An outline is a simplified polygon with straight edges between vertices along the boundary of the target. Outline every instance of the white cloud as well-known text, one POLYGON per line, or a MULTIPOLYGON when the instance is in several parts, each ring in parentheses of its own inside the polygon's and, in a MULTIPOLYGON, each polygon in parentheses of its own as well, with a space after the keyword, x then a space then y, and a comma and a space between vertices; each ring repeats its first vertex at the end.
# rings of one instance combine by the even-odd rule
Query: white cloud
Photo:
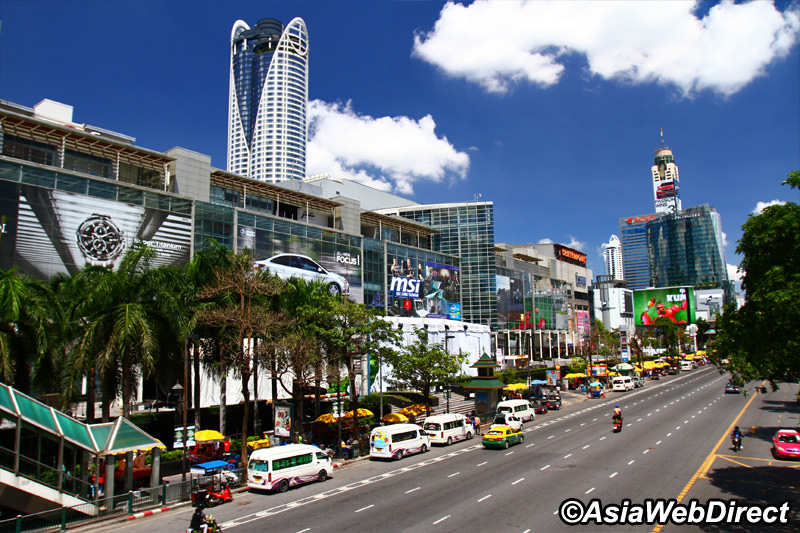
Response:
POLYGON ((752 213, 757 215, 762 213, 766 208, 775 205, 784 205, 786 202, 776 199, 769 202, 758 202, 755 208, 752 213))
POLYGON ((797 44, 800 31, 800 4, 792 3, 782 13, 769 1, 738 3, 726 0, 715 6, 701 19, 695 16, 695 3, 672 1, 612 1, 478 0, 468 6, 449 2, 443 7, 432 31, 415 35, 413 54, 436 66, 450 76, 463 78, 481 85, 488 91, 503 93, 522 80, 547 87, 558 82, 565 69, 563 58, 568 54, 582 54, 592 75, 634 83, 656 82, 677 87, 686 95, 706 89, 725 95, 733 94, 758 76, 777 58, 784 56, 797 44))
POLYGON ((565 245, 566 246, 570 248, 572 248, 576 250, 583 251, 586 246, 587 243, 582 241, 577 240, 574 236, 570 236, 570 242, 565 245))
POLYGON ((727 268, 728 278, 733 281, 741 281, 743 274, 741 271, 740 273, 738 265, 727 264, 727 268))
POLYGON ((436 123, 429 114, 417 120, 406 117, 373 117, 356 113, 350 105, 332 104, 317 100, 309 103, 309 138, 307 158, 309 175, 326 173, 336 178, 350 179, 382 190, 412 195, 414 183, 420 180, 440 181, 464 178, 469 167, 469 157, 466 153, 456 150, 446 137, 439 136, 435 133, 436 123))

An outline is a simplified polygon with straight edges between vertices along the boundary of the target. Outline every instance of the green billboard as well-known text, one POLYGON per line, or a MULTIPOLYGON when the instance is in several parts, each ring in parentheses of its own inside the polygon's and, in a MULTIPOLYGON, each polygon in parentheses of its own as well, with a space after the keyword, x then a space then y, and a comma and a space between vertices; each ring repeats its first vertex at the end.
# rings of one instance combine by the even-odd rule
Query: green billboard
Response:
POLYGON ((687 325, 695 322, 695 311, 694 288, 685 286, 678 287, 652 288, 637 290, 633 292, 635 326, 650 326, 655 325, 656 320, 660 318, 666 318, 679 325, 687 325))

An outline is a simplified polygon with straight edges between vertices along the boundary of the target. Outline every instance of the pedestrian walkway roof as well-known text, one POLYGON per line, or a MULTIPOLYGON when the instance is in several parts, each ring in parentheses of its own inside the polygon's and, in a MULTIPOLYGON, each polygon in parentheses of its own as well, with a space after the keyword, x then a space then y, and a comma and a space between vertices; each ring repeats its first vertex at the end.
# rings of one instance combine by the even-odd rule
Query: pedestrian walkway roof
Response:
POLYGON ((166 448, 161 442, 140 429, 127 419, 120 417, 113 422, 94 424, 86 424, 75 419, 0 382, 0 414, 9 415, 4 418, 14 418, 25 422, 40 430, 55 436, 93 453, 103 455, 110 455, 140 450, 149 450, 156 447, 166 448))

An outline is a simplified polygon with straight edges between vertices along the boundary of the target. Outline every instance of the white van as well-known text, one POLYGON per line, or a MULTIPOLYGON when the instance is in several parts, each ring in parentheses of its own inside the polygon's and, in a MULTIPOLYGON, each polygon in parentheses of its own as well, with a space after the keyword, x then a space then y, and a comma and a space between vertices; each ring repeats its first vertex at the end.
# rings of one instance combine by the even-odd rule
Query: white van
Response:
POLYGON ((689 371, 693 369, 692 362, 690 361, 685 360, 680 362, 681 371, 689 371))
POLYGON ((502 401, 497 404, 497 413, 503 413, 512 414, 520 418, 523 422, 534 420, 535 414, 533 409, 529 401, 522 399, 510 400, 502 401))
POLYGON ((370 458, 379 458, 400 460, 406 455, 418 453, 425 453, 430 448, 430 439, 427 433, 419 426, 415 424, 392 424, 373 429, 370 436, 370 458))
POLYGON ((431 444, 445 444, 450 445, 457 441, 472 439, 474 430, 472 424, 464 414, 455 413, 428 416, 424 421, 424 428, 430 439, 431 444))
POLYGON ((628 391, 633 390, 635 386, 632 378, 627 376, 616 376, 612 378, 612 390, 617 391, 628 391))
POLYGON ((291 486, 316 480, 325 481, 333 471, 333 465, 330 456, 322 451, 317 446, 305 444, 290 444, 286 445, 258 449, 253 451, 249 458, 247 476, 247 484, 249 489, 285 492, 291 486))

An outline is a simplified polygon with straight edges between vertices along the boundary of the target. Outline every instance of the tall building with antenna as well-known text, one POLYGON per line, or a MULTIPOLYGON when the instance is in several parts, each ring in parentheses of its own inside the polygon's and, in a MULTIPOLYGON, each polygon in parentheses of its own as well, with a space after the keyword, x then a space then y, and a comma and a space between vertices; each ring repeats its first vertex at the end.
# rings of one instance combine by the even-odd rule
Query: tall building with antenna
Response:
POLYGON ((284 28, 283 23, 277 19, 266 18, 260 20, 252 30, 244 21, 236 20, 231 33, 227 170, 232 173, 270 183, 305 178, 306 168, 309 40, 305 22, 300 18, 295 18, 284 28))
POLYGON ((674 161, 673 151, 664 145, 663 129, 661 129, 661 145, 655 152, 654 163, 651 168, 653 181, 653 190, 656 213, 675 213, 681 210, 681 202, 679 192, 679 179, 678 168, 674 161))

